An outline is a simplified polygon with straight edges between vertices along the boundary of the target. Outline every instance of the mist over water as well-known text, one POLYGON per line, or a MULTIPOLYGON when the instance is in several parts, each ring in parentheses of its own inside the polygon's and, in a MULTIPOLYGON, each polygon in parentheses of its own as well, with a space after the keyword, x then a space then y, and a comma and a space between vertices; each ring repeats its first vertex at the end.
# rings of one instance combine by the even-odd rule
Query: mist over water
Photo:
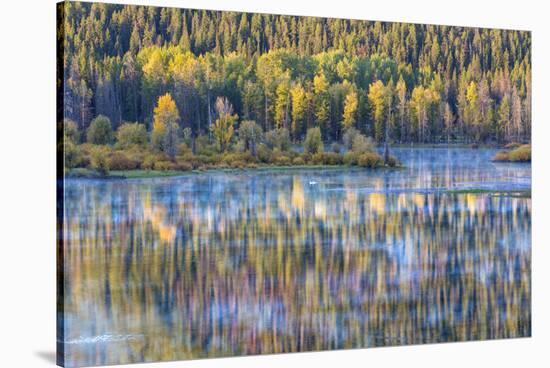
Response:
POLYGON ((530 336, 531 330, 531 197, 513 193, 531 188, 531 164, 492 163, 493 149, 399 148, 392 152, 406 167, 398 170, 331 169, 256 170, 192 174, 171 178, 124 180, 67 180, 65 186, 64 250, 65 254, 65 320, 66 364, 73 366, 188 359, 223 356, 521 337, 530 336), (467 192, 463 189, 491 189, 497 192, 467 192))

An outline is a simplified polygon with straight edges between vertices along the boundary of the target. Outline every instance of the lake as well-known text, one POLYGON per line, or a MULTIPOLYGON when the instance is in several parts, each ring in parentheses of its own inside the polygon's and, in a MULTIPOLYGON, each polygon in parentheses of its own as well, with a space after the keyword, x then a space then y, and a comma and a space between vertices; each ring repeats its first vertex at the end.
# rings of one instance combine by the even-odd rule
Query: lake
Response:
POLYGON ((398 148, 391 152, 405 165, 405 169, 288 169, 200 173, 168 178, 120 180, 67 179, 64 187, 64 326, 66 365, 75 366, 204 358, 211 357, 522 337, 531 335, 531 194, 531 164, 490 163, 495 149, 398 148))

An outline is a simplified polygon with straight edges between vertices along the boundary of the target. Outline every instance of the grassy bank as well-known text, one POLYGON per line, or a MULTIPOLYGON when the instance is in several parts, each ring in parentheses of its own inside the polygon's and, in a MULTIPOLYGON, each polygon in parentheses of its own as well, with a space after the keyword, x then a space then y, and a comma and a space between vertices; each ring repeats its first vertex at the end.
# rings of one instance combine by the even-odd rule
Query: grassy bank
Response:
POLYGON ((511 150, 501 151, 496 154, 491 161, 498 162, 531 162, 531 145, 514 145, 510 146, 511 150))
POLYGON ((126 146, 116 145, 101 145, 86 143, 77 145, 67 142, 65 148, 65 163, 67 175, 73 177, 99 178, 104 177, 115 178, 119 177, 128 178, 175 176, 190 172, 201 172, 209 170, 274 169, 286 169, 290 168, 305 169, 340 167, 352 167, 373 169, 387 167, 400 167, 399 161, 390 156, 386 163, 371 141, 359 135, 354 145, 341 152, 341 146, 332 143, 330 150, 325 151, 321 142, 313 149, 309 147, 291 148, 289 144, 268 144, 260 143, 252 147, 236 144, 222 152, 215 144, 208 143, 205 138, 195 143, 195 150, 191 149, 192 144, 184 143, 179 144, 176 151, 172 156, 144 144, 126 146))
MULTIPOLYGON (((260 165, 253 167, 244 167, 240 168, 224 167, 216 167, 205 169, 181 170, 144 170, 140 169, 132 170, 113 170, 106 173, 102 174, 95 170, 87 168, 77 168, 66 171, 66 177, 71 178, 96 179, 130 179, 170 177, 199 174, 207 172, 224 172, 229 173, 244 172, 248 171, 252 172, 271 171, 296 170, 338 170, 344 168, 347 170, 363 170, 364 168, 358 166, 338 165, 300 165, 288 166, 266 165, 260 165)), ((394 166, 390 169, 401 169, 403 166, 394 166)), ((383 167, 377 168, 382 169, 383 167)))
POLYGON ((503 190, 487 189, 475 188, 470 189, 463 189, 449 190, 445 190, 444 193, 451 194, 490 194, 494 195, 514 197, 521 198, 531 198, 531 189, 503 190))

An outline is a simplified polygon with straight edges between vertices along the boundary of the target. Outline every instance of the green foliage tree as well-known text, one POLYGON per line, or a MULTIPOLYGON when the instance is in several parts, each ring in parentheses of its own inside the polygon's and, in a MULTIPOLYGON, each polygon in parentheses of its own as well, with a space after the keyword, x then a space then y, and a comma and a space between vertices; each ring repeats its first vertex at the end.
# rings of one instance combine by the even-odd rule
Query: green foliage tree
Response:
POLYGON ((290 137, 288 129, 284 128, 277 128, 279 129, 274 129, 270 131, 266 132, 265 137, 266 143, 269 148, 273 149, 277 149, 281 151, 287 151, 290 147, 290 137))
POLYGON ((503 98, 498 110, 497 132, 497 136, 500 142, 504 141, 511 135, 510 132, 510 100, 507 94, 503 98))
POLYGON ((373 141, 370 137, 366 137, 362 134, 359 133, 354 136, 352 140, 352 145, 351 150, 355 153, 361 154, 364 153, 374 152, 375 150, 375 145, 373 141))
POLYGON ((90 163, 91 168, 96 171, 100 174, 104 176, 108 175, 109 171, 109 165, 107 157, 107 153, 104 148, 100 147, 92 150, 91 154, 90 163))
POLYGON ((447 142, 450 142, 451 138, 450 138, 454 131, 454 125, 455 117, 453 113, 449 103, 445 103, 444 112, 444 117, 445 133, 447 142))
POLYGON ((257 153, 257 145, 261 139, 262 135, 262 131, 260 126, 254 121, 246 120, 242 121, 238 129, 238 136, 240 140, 244 143, 244 149, 250 152, 255 157, 257 153))
POLYGON ((307 130, 306 137, 304 141, 304 152, 309 154, 313 154, 320 153, 324 151, 324 147, 322 139, 321 132, 319 127, 314 127, 316 128, 311 128, 307 130))
POLYGON ((212 128, 213 133, 219 148, 221 152, 225 152, 233 136, 234 130, 234 125, 238 118, 238 116, 233 113, 233 108, 229 101, 224 97, 217 97, 215 106, 218 116, 212 128))
POLYGON ((87 130, 87 142, 94 144, 101 145, 105 145, 111 143, 113 139, 113 132, 111 122, 109 118, 103 115, 100 115, 93 119, 87 130))
POLYGON ((407 103, 407 88, 403 76, 401 75, 396 85, 395 92, 397 100, 397 119, 399 126, 398 135, 400 141, 404 141, 407 137, 408 131, 406 124, 407 112, 406 113, 407 103))
POLYGON ((235 113, 247 120, 256 120, 267 131, 279 126, 288 128, 294 140, 300 138, 307 128, 320 127, 324 139, 328 141, 341 139, 341 122, 347 124, 354 115, 356 127, 374 136, 379 141, 385 138, 385 121, 391 122, 390 135, 399 141, 416 142, 436 141, 449 134, 445 121, 446 103, 454 116, 452 138, 464 141, 529 140, 531 121, 531 37, 528 32, 434 26, 262 14, 246 15, 239 13, 176 9, 161 11, 152 7, 108 4, 100 5, 81 3, 77 6, 68 6, 64 17, 66 73, 61 73, 58 84, 63 86, 64 116, 74 121, 82 133, 88 127, 93 113, 107 116, 115 126, 124 121, 152 121, 157 98, 168 92, 174 100, 182 120, 195 136, 211 132, 215 116, 214 97, 223 95, 232 103, 235 113), (395 99, 391 119, 386 118, 389 110, 384 107, 379 115, 369 100, 370 89, 378 80, 385 86, 395 80, 395 99), (511 116, 504 127, 498 116, 507 96, 511 116), (354 110, 348 86, 352 86, 357 95, 358 105, 356 114, 343 114, 354 110), (93 37, 93 35, 111 35, 115 29, 118 37, 93 37))
POLYGON ((64 159, 63 163, 65 169, 71 169, 77 167, 79 163, 79 154, 78 149, 75 143, 70 139, 65 139, 63 142, 63 159, 64 159))
POLYGON ((117 145, 124 149, 129 148, 135 146, 142 148, 146 146, 148 142, 148 137, 146 129, 144 124, 140 124, 136 122, 137 123, 122 123, 117 130, 116 135, 117 145))
POLYGON ((476 83, 472 81, 469 85, 466 92, 466 96, 467 104, 464 116, 465 123, 467 127, 474 135, 476 140, 479 139, 480 133, 480 116, 478 98, 477 87, 476 83))
POLYGON ((77 125, 73 120, 69 119, 64 119, 63 124, 63 133, 64 139, 69 141, 73 143, 74 144, 78 144, 80 141, 80 133, 77 125))
POLYGON ((317 125, 323 129, 327 126, 330 115, 330 103, 328 90, 329 86, 328 82, 324 74, 320 74, 315 76, 313 82, 315 97, 315 115, 317 125))
POLYGON ((348 150, 352 150, 352 146, 354 137, 360 134, 361 134, 360 131, 353 127, 349 127, 344 133, 342 139, 344 147, 348 150))

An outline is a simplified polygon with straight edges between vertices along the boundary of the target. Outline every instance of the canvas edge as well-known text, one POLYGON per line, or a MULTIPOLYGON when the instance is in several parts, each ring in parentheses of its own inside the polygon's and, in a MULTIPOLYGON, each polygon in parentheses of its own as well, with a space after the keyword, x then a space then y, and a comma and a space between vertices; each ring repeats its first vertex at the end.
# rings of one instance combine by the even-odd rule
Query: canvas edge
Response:
POLYGON ((64 58, 65 54, 64 45, 65 32, 64 31, 64 22, 66 1, 56 2, 56 365, 65 367, 65 348, 64 344, 65 338, 64 307, 64 260, 63 239, 64 189, 64 147, 63 143, 64 95, 64 58))

